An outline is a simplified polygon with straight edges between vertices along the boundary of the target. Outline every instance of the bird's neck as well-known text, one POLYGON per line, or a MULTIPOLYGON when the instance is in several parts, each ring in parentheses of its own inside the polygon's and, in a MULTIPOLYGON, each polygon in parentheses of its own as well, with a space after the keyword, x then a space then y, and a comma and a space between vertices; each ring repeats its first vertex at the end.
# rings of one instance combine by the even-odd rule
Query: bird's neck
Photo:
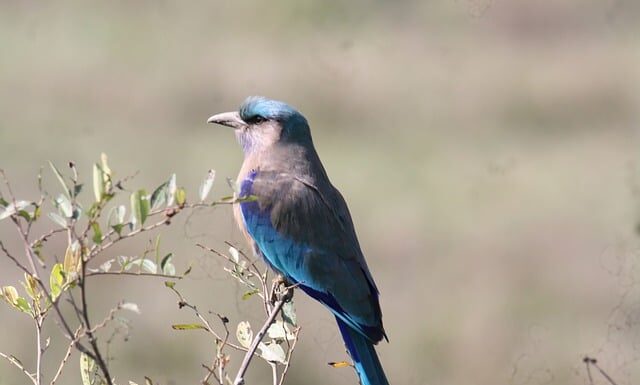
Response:
POLYGON ((327 178, 326 173, 322 165, 313 145, 304 145, 293 143, 277 144, 261 150, 245 153, 244 161, 238 177, 239 182, 253 171, 268 171, 280 173, 285 173, 312 179, 327 178))

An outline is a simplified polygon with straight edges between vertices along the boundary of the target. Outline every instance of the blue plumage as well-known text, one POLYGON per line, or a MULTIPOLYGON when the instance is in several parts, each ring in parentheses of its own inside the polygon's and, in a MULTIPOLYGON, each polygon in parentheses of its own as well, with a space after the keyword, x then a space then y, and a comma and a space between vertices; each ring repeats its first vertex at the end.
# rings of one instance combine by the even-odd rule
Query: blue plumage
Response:
POLYGON ((245 158, 238 177, 240 184, 239 196, 255 196, 258 200, 242 202, 234 208, 237 221, 256 252, 263 257, 270 266, 292 283, 298 283, 303 291, 329 308, 336 317, 342 335, 362 384, 367 385, 383 385, 388 383, 373 345, 386 336, 382 324, 382 317, 378 299, 378 291, 362 254, 347 206, 340 193, 331 184, 313 146, 309 127, 305 118, 297 111, 285 103, 252 96, 242 104, 239 111, 215 115, 208 121, 233 127, 244 152, 245 158))

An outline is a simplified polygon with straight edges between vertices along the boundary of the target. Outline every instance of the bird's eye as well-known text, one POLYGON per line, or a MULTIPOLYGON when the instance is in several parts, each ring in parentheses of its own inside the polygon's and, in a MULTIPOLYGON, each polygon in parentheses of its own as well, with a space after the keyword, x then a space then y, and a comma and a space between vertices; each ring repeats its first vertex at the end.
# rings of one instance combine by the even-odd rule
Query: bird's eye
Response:
POLYGON ((267 120, 267 119, 262 116, 258 115, 254 115, 256 116, 253 116, 248 119, 247 118, 247 123, 254 124, 259 124, 267 120))

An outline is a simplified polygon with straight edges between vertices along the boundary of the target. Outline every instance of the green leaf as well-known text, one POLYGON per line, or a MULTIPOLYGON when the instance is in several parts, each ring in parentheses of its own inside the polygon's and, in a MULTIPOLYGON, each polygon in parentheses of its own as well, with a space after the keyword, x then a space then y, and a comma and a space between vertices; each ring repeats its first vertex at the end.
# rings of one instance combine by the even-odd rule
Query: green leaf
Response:
POLYGON ((158 272, 157 265, 152 261, 148 259, 143 259, 142 262, 141 267, 142 265, 142 269, 150 273, 155 274, 158 272))
POLYGON ((71 243, 66 249, 62 267, 62 271, 67 278, 71 278, 71 275, 75 279, 81 267, 80 254, 80 243, 76 240, 71 243))
POLYGON ((157 264, 160 263, 160 248, 161 234, 158 234, 155 240, 154 244, 155 260, 157 264))
POLYGON ((292 300, 285 303, 282 308, 282 318, 291 325, 293 326, 297 326, 297 319, 294 306, 293 300, 292 300))
POLYGON ((199 193, 200 201, 204 201, 207 197, 213 185, 213 184, 215 177, 215 171, 213 170, 209 170, 207 175, 201 184, 199 189, 199 193))
POLYGON ((112 176, 112 172, 108 164, 108 158, 106 154, 105 153, 101 153, 101 168, 103 172, 103 175, 105 190, 107 193, 112 187, 112 181, 111 183, 112 176))
POLYGON ((239 252, 235 247, 231 246, 229 248, 229 252, 231 256, 233 261, 237 264, 239 263, 239 252))
POLYGON ((30 274, 25 273, 24 272, 25 281, 24 286, 26 291, 30 298, 34 300, 40 296, 40 292, 38 286, 36 278, 30 274))
POLYGON ((0 208, 0 220, 10 217, 10 216, 15 214, 19 211, 22 210, 32 204, 32 202, 21 200, 19 200, 14 203, 10 203, 10 204, 3 208, 0 208))
POLYGON ((118 224, 111 226, 114 231, 119 235, 121 235, 121 232, 124 226, 123 224, 118 224))
POLYGON ((247 348, 250 346, 253 339, 253 333, 250 325, 248 321, 241 321, 237 326, 236 333, 236 337, 241 345, 247 348))
POLYGON ((32 308, 25 298, 19 297, 18 297, 15 304, 17 308, 23 312, 28 314, 32 314, 32 308))
POLYGON ((167 197, 167 206, 171 206, 173 205, 175 201, 175 197, 177 190, 176 177, 176 173, 172 174, 168 182, 167 191, 168 196, 167 197))
POLYGON ((3 287, 2 288, 2 292, 3 298, 11 303, 14 303, 19 296, 17 290, 12 286, 5 286, 3 287))
POLYGON ((168 201, 168 191, 169 181, 166 181, 155 189, 151 195, 150 202, 151 210, 156 209, 160 207, 168 201))
POLYGON ((121 255, 120 254, 117 258, 117 261, 119 265, 120 265, 122 270, 127 270, 130 268, 129 264, 131 263, 132 259, 132 258, 127 256, 121 255))
POLYGON ((41 206, 36 206, 33 215, 33 219, 36 220, 41 216, 42 211, 41 206))
POLYGON ((124 222, 125 217, 126 213, 126 209, 124 205, 117 205, 119 206, 115 206, 110 209, 107 222, 109 226, 113 227, 114 225, 123 224, 124 222))
POLYGON ((166 287, 170 288, 174 288, 174 287, 176 283, 172 281, 165 281, 164 283, 166 287))
POLYGON ((84 353, 81 353, 80 358, 80 365, 81 377, 83 385, 97 385, 102 382, 98 372, 98 368, 94 360, 90 357, 84 353))
POLYGON ((186 203, 186 191, 183 189, 185 188, 178 188, 175 195, 175 199, 178 206, 181 207, 186 203))
POLYGON ((131 195, 131 207, 133 222, 137 223, 142 227, 148 215, 150 210, 150 206, 146 191, 142 189, 135 192, 131 195))
POLYGON ((62 187, 63 187, 63 191, 70 200, 71 197, 71 192, 64 179, 63 175, 51 161, 49 161, 49 164, 54 173, 62 187))
POLYGON ((93 231, 93 235, 92 239, 94 243, 98 244, 98 245, 102 243, 102 239, 103 235, 100 226, 97 222, 93 222, 91 226, 93 231))
POLYGON ((10 305, 16 309, 28 314, 33 314, 32 311, 31 305, 27 302, 25 298, 20 297, 15 287, 11 286, 4 286, 0 296, 10 305))
POLYGON ((81 193, 83 186, 83 184, 78 184, 74 186, 74 190, 73 193, 74 197, 76 197, 81 193))
POLYGON ((127 269, 131 267, 132 266, 140 266, 141 270, 143 270, 149 273, 153 274, 157 274, 158 271, 157 266, 152 260, 146 259, 136 259, 127 264, 127 269))
POLYGON ((173 254, 169 253, 162 259, 161 264, 161 269, 164 275, 175 275, 175 268, 171 261, 173 254))
POLYGON ((11 286, 5 286, 3 287, 2 288, 2 297, 6 302, 15 307, 16 305, 17 300, 19 297, 19 295, 15 287, 11 286))
POLYGON ((71 202, 68 197, 62 194, 59 194, 57 198, 55 199, 54 204, 58 209, 60 214, 67 218, 72 218, 74 213, 73 212, 73 208, 71 202))
POLYGON ((254 290, 250 290, 244 293, 241 298, 242 300, 246 300, 248 299, 255 294, 256 294, 260 291, 256 289, 252 289, 254 290))
POLYGON ((57 262, 53 267, 50 276, 50 286, 52 301, 55 301, 61 293, 63 284, 65 280, 63 272, 63 265, 57 262))
POLYGON ((23 218, 28 222, 30 222, 32 219, 30 214, 25 210, 21 210, 19 211, 18 211, 17 215, 23 218))
POLYGON ((0 197, 0 206, 3 207, 7 207, 9 203, 1 196, 0 197))
POLYGON ((276 320, 269 328, 267 331, 268 338, 277 339, 284 339, 293 340, 294 336, 291 332, 289 328, 284 322, 280 320, 276 320))
POLYGON ((285 363, 286 355, 283 349, 280 345, 276 343, 272 343, 266 344, 261 342, 258 347, 261 351, 261 357, 267 361, 274 362, 285 363))
POLYGON ((208 330, 205 325, 193 323, 195 324, 175 324, 170 327, 175 330, 194 330, 199 329, 208 330))
POLYGON ((95 200, 96 202, 100 202, 105 194, 106 190, 105 187, 104 173, 101 167, 98 163, 95 163, 93 167, 93 185, 95 200))
POLYGON ((33 246, 32 248, 39 261, 44 265, 44 259, 42 255, 42 251, 43 243, 41 240, 37 240, 33 246))

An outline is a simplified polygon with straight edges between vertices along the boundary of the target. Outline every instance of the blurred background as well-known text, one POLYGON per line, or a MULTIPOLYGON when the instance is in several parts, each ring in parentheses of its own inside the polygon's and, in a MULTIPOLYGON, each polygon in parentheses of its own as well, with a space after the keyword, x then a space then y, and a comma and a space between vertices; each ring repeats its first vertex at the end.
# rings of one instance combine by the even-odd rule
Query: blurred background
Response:
MULTIPOLYGON (((640 382, 639 210, 640 176, 637 136, 640 100, 640 3, 633 0, 567 0, 553 1, 455 0, 382 2, 293 0, 276 2, 228 1, 1 2, 0 9, 0 168, 5 169, 20 199, 36 199, 35 175, 49 159, 61 166, 73 159, 90 187, 91 165, 105 151, 118 177, 140 172, 128 187, 153 189, 175 172, 192 198, 209 168, 218 171, 212 194, 218 197, 230 194, 225 177, 235 178, 242 157, 231 131, 204 123, 211 114, 235 109, 247 95, 263 95, 289 102, 305 114, 311 125, 316 147, 334 183, 347 198, 367 260, 379 287, 389 343, 380 343, 378 350, 392 384, 588 384, 582 357, 590 355, 621 385, 640 382)), ((142 382, 145 374, 161 384, 196 384, 203 375, 202 362, 209 362, 213 343, 201 333, 171 331, 170 324, 195 321, 189 312, 178 310, 174 297, 159 279, 102 278, 93 282, 89 293, 96 321, 121 298, 138 304, 143 314, 126 314, 133 324, 127 342, 120 338, 112 345, 112 371, 120 383, 142 382)), ((238 299, 243 290, 222 271, 219 261, 194 246, 197 241, 223 251, 228 240, 246 249, 227 206, 198 212, 162 231, 162 248, 175 253, 179 272, 191 263, 195 271, 178 285, 198 307, 227 315, 233 324, 246 319, 257 325, 262 316, 258 303, 238 299)), ((288 384, 356 384, 352 370, 330 368, 325 363, 347 358, 337 328, 327 311, 298 292, 295 300, 302 332, 288 384)), ((0 309, 0 351, 13 354, 32 367, 34 339, 27 317, 3 305, 0 309)), ((52 322, 47 331, 53 338, 44 371, 54 371, 63 352, 58 329, 52 322)), ((21 274, 10 261, 0 257, 0 284, 16 285, 21 274)), ((19 370, 0 360, 0 384, 27 384, 19 370)), ((268 365, 254 362, 247 384, 265 384, 270 381, 268 365)), ((104 257, 141 254, 145 242, 128 242, 104 257)), ((80 384, 76 355, 59 383, 80 384)), ((13 227, 0 222, 0 238, 20 251, 13 227)), ((45 168, 45 186, 56 194, 57 182, 45 168)), ((63 255, 62 244, 51 253, 63 255)))

